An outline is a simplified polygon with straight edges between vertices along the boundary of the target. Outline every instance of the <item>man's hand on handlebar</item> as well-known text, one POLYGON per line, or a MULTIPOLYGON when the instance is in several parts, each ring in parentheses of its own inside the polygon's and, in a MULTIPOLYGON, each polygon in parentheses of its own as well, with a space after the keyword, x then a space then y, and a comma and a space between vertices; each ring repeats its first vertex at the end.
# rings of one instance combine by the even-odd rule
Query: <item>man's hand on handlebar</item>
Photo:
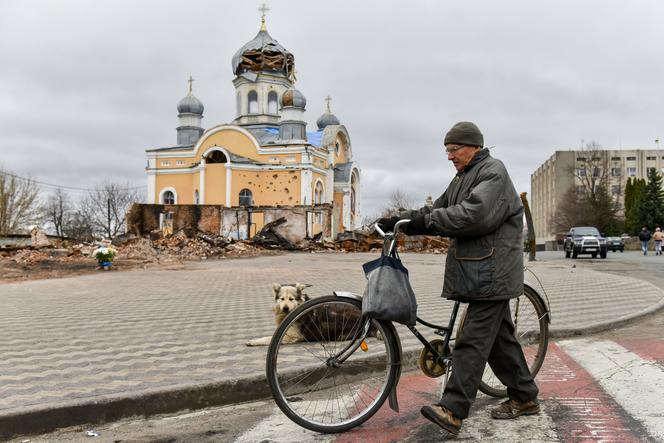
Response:
POLYGON ((396 216, 392 216, 394 217, 380 218, 377 222, 377 223, 381 229, 385 232, 391 232, 393 231, 396 224, 400 219, 400 217, 396 216))

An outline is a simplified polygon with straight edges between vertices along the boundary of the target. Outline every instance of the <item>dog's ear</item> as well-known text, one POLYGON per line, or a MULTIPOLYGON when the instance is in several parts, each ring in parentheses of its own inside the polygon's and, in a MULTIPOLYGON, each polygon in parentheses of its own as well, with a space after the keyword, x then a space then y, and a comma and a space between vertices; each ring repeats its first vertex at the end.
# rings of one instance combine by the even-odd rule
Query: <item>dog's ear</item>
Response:
POLYGON ((306 289, 306 284, 296 283, 295 287, 299 295, 300 294, 304 291, 305 287, 306 289))
POLYGON ((281 289, 281 285, 277 283, 273 283, 272 287, 275 295, 275 299, 278 298, 280 289, 281 289))

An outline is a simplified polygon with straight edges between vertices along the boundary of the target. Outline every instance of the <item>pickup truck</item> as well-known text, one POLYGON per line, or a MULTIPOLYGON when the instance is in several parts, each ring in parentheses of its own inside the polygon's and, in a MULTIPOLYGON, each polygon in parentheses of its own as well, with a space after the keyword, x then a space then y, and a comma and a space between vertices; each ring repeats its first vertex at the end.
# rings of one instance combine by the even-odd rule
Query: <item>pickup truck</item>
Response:
POLYGON ((600 233, 596 227, 572 227, 565 237, 564 244, 565 258, 577 258, 579 254, 590 254, 594 259, 599 254, 602 259, 606 259, 608 247, 606 239, 600 233))

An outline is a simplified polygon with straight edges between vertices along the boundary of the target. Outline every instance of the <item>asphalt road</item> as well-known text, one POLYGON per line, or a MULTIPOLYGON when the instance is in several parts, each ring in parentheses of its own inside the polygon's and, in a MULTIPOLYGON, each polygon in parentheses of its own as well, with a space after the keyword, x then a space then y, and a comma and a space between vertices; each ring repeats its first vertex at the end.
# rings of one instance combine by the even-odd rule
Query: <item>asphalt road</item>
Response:
MULTIPOLYGON (((644 404, 661 404, 664 386, 660 386, 664 349, 661 333, 664 327, 664 310, 626 326, 579 339, 554 341, 547 356, 548 369, 539 381, 546 412, 535 418, 530 417, 508 423, 492 421, 484 411, 495 404, 495 400, 479 395, 473 414, 466 422, 460 439, 467 441, 577 441, 584 435, 588 436, 582 441, 660 441, 658 425, 649 428, 647 417, 631 412, 644 404), (611 379, 617 375, 612 371, 607 377, 593 372, 595 362, 582 362, 585 349, 598 348, 597 353, 585 352, 586 357, 606 352, 606 343, 627 347, 632 351, 650 359, 648 364, 657 371, 655 384, 629 373, 627 378, 649 388, 634 387, 633 394, 640 400, 634 405, 624 405, 612 390, 611 379), (568 358, 576 352, 578 364, 568 358)), ((45 435, 28 437, 32 443, 39 442, 107 441, 112 442, 205 442, 246 441, 279 442, 320 441, 401 441, 409 442, 440 441, 441 435, 437 428, 419 417, 419 407, 435 395, 435 385, 414 371, 406 375, 402 393, 403 411, 395 416, 388 411, 385 418, 380 418, 380 413, 353 435, 347 434, 333 437, 306 432, 289 422, 275 407, 271 400, 202 410, 189 413, 110 423, 94 428, 100 437, 88 437, 86 427, 69 428, 45 435)), ((624 253, 609 253, 607 259, 578 258, 565 260, 563 252, 540 252, 536 255, 539 260, 635 277, 664 288, 664 256, 643 255, 638 252, 628 251, 624 253)))

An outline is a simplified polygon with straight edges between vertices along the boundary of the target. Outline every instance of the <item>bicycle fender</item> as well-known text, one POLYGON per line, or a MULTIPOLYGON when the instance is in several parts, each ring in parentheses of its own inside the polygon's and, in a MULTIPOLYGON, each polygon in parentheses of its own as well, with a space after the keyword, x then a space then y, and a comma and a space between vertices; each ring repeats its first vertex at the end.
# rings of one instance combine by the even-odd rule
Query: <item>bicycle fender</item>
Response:
POLYGON ((397 331, 392 322, 381 322, 385 327, 391 330, 395 338, 397 349, 398 360, 397 365, 397 370, 396 379, 390 391, 388 398, 388 403, 390 408, 395 412, 399 412, 399 409, 397 395, 397 387, 399 382, 402 369, 402 351, 401 342, 397 331))
POLYGON ((524 286, 526 286, 532 290, 538 296, 538 300, 545 311, 547 316, 547 321, 550 325, 551 323, 551 315, 549 307, 548 298, 547 296, 546 301, 545 300, 533 285, 526 281, 524 281, 524 286))

